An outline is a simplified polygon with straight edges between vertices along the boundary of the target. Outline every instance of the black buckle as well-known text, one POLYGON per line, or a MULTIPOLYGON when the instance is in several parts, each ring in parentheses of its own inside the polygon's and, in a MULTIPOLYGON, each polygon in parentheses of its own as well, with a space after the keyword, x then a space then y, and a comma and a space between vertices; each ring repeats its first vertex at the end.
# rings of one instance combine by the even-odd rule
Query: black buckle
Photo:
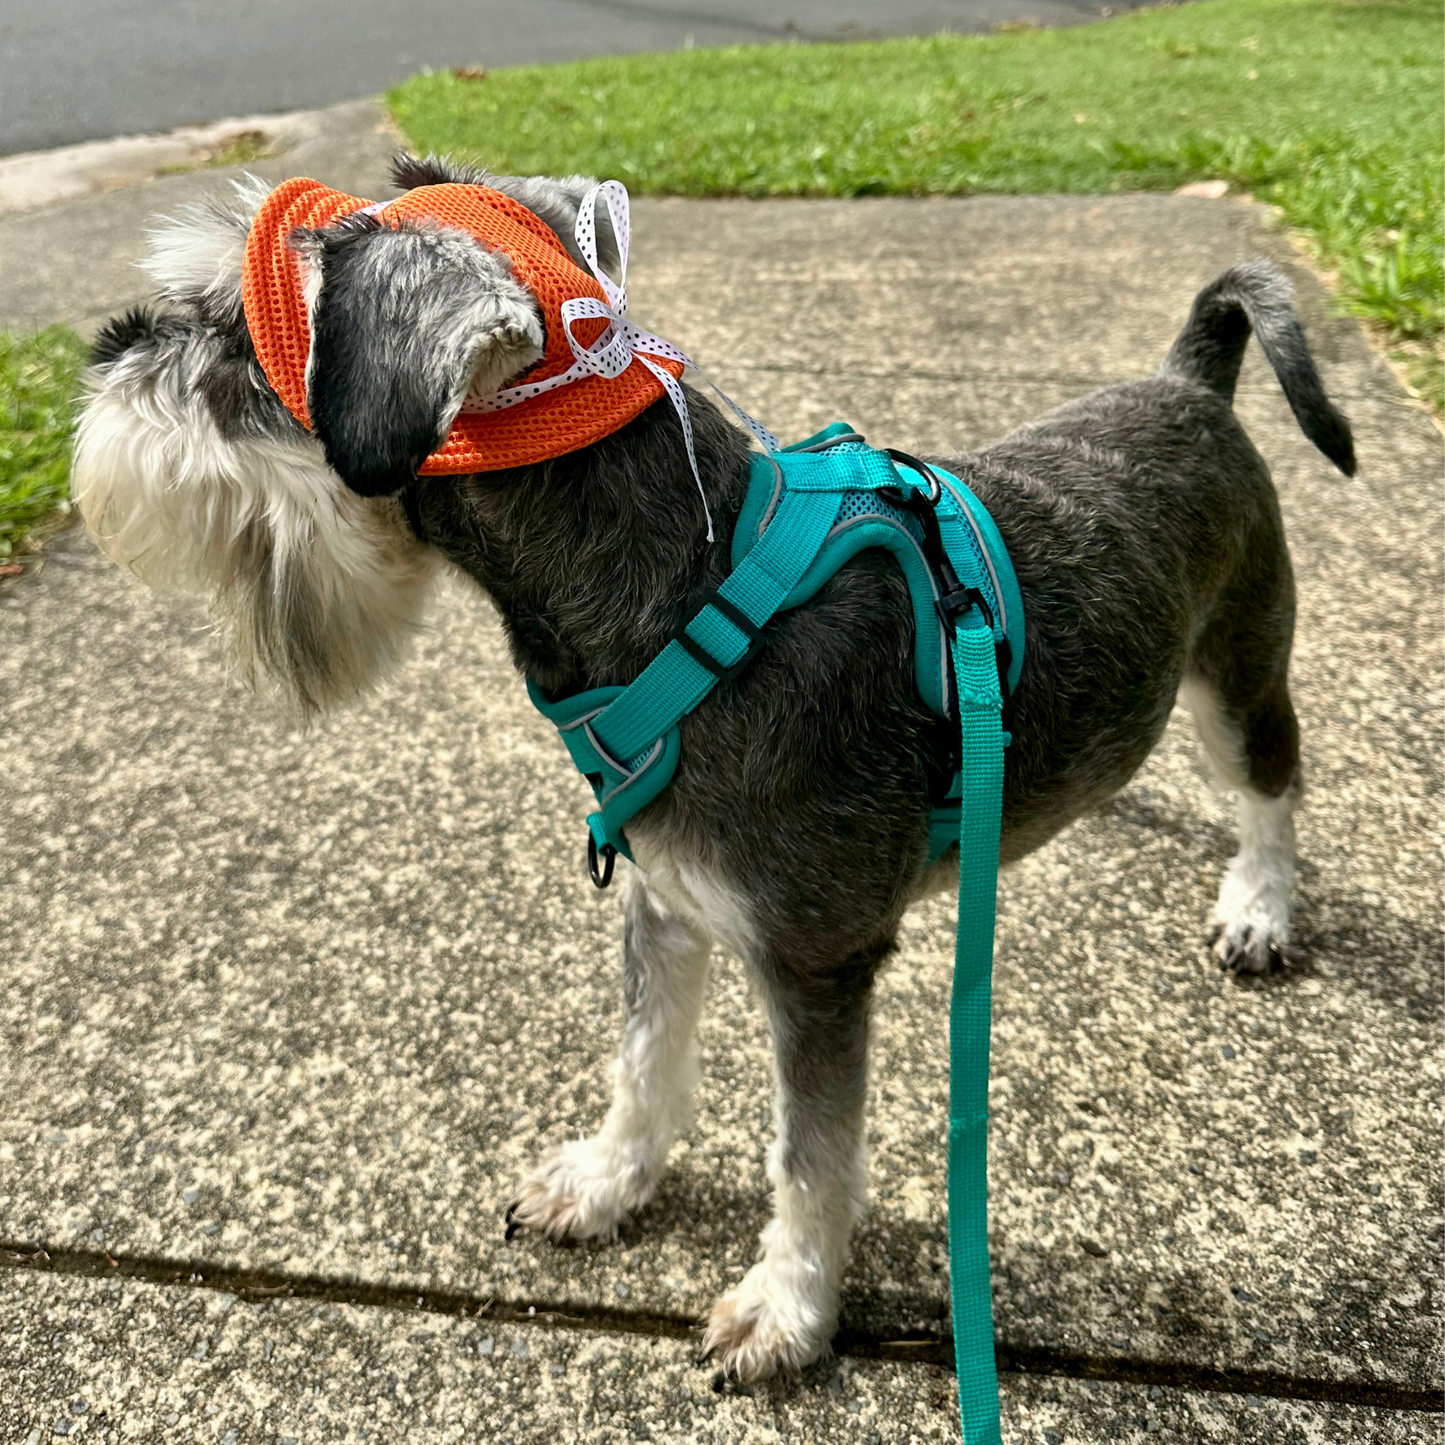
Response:
POLYGON ((937 598, 936 607, 941 620, 950 631, 956 632, 956 619, 964 615, 975 605, 979 607, 991 631, 994 625, 993 615, 982 592, 976 588, 961 586, 954 577, 954 587, 937 598))
MULTIPOLYGON (((995 625, 993 614, 981 590, 961 584, 943 546, 935 509, 942 494, 942 484, 927 464, 909 454, 889 448, 887 455, 896 463, 902 463, 927 479, 930 488, 926 494, 913 487, 880 488, 877 495, 883 500, 918 517, 924 532, 922 547, 925 559, 937 582, 939 594, 936 609, 946 632, 956 636, 958 619, 975 606, 979 608, 992 632, 995 625)), ((994 645, 1002 699, 1006 704, 1009 698, 1008 677, 1011 660, 1011 648, 1006 638, 994 645)))
POLYGON ((753 660, 762 637, 762 631, 748 616, 714 589, 704 602, 685 623, 676 630, 673 639, 700 665, 713 674, 717 682, 726 682, 735 677, 753 660), (704 613, 709 605, 748 638, 748 645, 739 660, 730 666, 720 662, 687 633, 687 627, 704 613))
POLYGON ((589 875, 593 884, 599 889, 606 889, 612 880, 617 852, 612 845, 604 843, 600 851, 601 863, 599 868, 599 851, 595 838, 589 828, 587 842, 587 858, 589 875))
MULTIPOLYGON (((922 549, 926 563, 934 575, 938 588, 937 611, 944 626, 950 634, 956 631, 957 618, 965 614, 975 604, 980 605, 992 624, 992 616, 980 590, 961 585, 943 546, 935 509, 942 492, 941 484, 926 465, 908 457, 905 463, 930 479, 930 490, 926 495, 915 488, 880 488, 877 494, 882 500, 917 517, 923 529, 922 549)), ((895 460, 904 459, 906 454, 889 452, 895 460)))

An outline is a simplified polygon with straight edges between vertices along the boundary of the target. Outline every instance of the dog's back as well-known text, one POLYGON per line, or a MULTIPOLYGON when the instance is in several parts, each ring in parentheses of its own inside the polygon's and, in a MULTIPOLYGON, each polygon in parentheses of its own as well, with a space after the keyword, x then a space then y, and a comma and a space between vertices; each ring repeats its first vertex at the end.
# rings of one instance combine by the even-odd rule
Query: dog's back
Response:
POLYGON ((1267 466, 1233 413, 1232 401, 1246 343, 1254 331, 1306 435, 1343 473, 1353 474, 1355 463, 1349 423, 1328 400, 1292 307, 1289 283, 1271 262, 1257 261, 1228 270, 1198 294, 1184 329, 1154 376, 1098 390, 1032 421, 981 453, 951 460, 990 509, 1007 543, 1026 601, 1026 667, 1014 702, 1005 829, 1005 855, 1019 857, 1128 780, 1155 744, 1181 686, 1202 670, 1213 677, 1242 667, 1252 675, 1248 686, 1227 688, 1245 706, 1287 665, 1293 624, 1293 582, 1278 504, 1267 466), (1207 655, 1210 649, 1235 655, 1231 663, 1207 655))

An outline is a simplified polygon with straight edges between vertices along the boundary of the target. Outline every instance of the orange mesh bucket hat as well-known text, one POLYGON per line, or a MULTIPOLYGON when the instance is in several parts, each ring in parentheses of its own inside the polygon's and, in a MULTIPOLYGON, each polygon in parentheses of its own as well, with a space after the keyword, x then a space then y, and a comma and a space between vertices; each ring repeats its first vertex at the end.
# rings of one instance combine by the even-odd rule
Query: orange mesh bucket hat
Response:
MULTIPOLYGON (((466 231, 489 249, 505 252, 517 279, 531 291, 543 309, 547 342, 543 359, 507 391, 523 394, 499 409, 462 410, 442 446, 424 461, 422 474, 456 474, 501 469, 549 459, 586 446, 615 431, 664 394, 664 382, 636 355, 618 375, 580 374, 566 385, 537 390, 538 383, 561 377, 574 367, 574 353, 562 307, 568 301, 584 298, 604 307, 609 300, 598 281, 578 268, 546 223, 513 199, 479 184, 439 184, 416 188, 376 211, 382 225, 422 220, 466 231)), ((258 358, 271 386, 294 416, 310 429, 306 398, 306 367, 311 341, 299 259, 288 244, 296 229, 320 229, 373 204, 299 177, 282 183, 264 202, 254 218, 245 249, 242 284, 246 320, 258 358)), ((606 330, 606 315, 577 320, 571 330, 585 346, 606 330)), ((658 364, 675 378, 682 374, 683 362, 663 356, 658 364)))

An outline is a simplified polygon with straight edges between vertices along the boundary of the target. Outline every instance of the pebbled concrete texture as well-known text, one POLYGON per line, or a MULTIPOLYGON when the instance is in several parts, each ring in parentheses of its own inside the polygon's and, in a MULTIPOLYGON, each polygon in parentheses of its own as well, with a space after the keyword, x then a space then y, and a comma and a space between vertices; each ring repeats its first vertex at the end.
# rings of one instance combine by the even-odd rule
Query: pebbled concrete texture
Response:
MULTIPOLYGON (((718 959, 706 1018, 699 1112, 656 1199, 617 1244, 564 1251, 502 1234, 500 1214, 514 1183, 547 1143, 596 1127, 618 1019, 618 906, 584 884, 579 854, 587 792, 512 675, 489 607, 459 586, 442 591, 410 663, 383 694, 302 736, 229 687, 199 614, 147 594, 70 535, 38 572, 0 590, 0 716, 27 753, 0 800, 0 908, 11 925, 0 1010, 0 1237, 118 1255, 377 1282, 582 1312, 619 1307, 686 1324, 744 1272, 768 1209, 762 1162, 770 1130, 767 1038, 739 967, 718 959)), ((1205 957, 1204 926, 1233 833, 1182 719, 1127 790, 1004 878, 996 965, 992 1205, 997 1327, 1004 1352, 1431 1391, 1440 1388, 1439 978, 1440 564, 1440 437, 1307 274, 1294 267, 1305 322, 1328 385, 1356 422, 1362 475, 1347 483, 1308 447, 1255 354, 1237 404, 1279 485, 1302 594, 1294 674, 1311 792, 1300 821, 1299 961, 1254 985, 1222 981, 1205 957)), ((789 437, 843 415, 877 440, 921 450, 978 445, 1061 399, 1157 365, 1199 285, 1236 259, 1290 252, 1258 207, 1171 197, 828 202, 637 202, 632 283, 636 317, 686 347, 741 402, 789 437)), ((878 1339, 947 1329, 942 1133, 952 919, 946 901, 918 910, 880 992, 872 1106, 872 1209, 856 1240, 844 1325, 878 1339)), ((96 204, 92 235, 138 240, 143 191, 177 204, 216 180, 177 176, 96 204)), ((0 223, 6 266, 40 264, 15 238, 61 257, 69 207, 0 223)), ((82 303, 95 318, 138 293, 130 272, 103 260, 82 303)), ((374 189, 390 146, 372 129, 342 175, 315 165, 327 180, 374 189)), ((1328 1413, 1290 1424, 1300 1439, 1412 1439, 1328 1413)), ((1257 1428, 1224 1396, 1208 1396, 1183 1439, 1257 1428)), ((37 321, 71 302, 54 276, 31 295, 37 321)), ((1081 1414, 1066 1439, 1111 1439, 1112 1424, 1081 1414)))
MULTIPOLYGON (((490 1445, 610 1445, 768 1445, 789 1440, 828 1445, 944 1445, 959 1438, 952 1376, 939 1367, 846 1359, 821 1363, 797 1383, 718 1391, 693 1365, 691 1342, 536 1324, 523 1325, 286 1299, 259 1302, 217 1291, 118 1281, 83 1281, 8 1271, 0 1275, 0 1338, 14 1395, 13 1414, 0 1424, 0 1442, 201 1440, 222 1445, 302 1445, 316 1440, 486 1442, 490 1445)), ((1361 1445, 1419 1445, 1439 1439, 1438 1420, 1426 1414, 1013 1374, 1001 1383, 1002 1434, 1006 1445, 1048 1445, 1097 1440, 1136 1442, 1230 1439, 1245 1445, 1311 1445, 1342 1440, 1361 1445)))
MULTIPOLYGON (((576 837, 582 789, 515 688, 485 604, 451 591, 404 678, 387 696, 310 737, 289 735, 224 684, 203 629, 164 612, 75 539, 0 609, 10 729, 47 741, 23 793, 8 800, 6 912, 27 946, 6 995, 0 1232, 82 1247, 500 1293, 509 1300, 630 1306, 688 1319, 744 1270, 768 1207, 761 1159, 770 1132, 766 1039, 738 968, 720 964, 706 1023, 700 1113, 659 1196, 619 1246, 557 1251, 526 1236, 504 1243, 499 1214, 513 1184, 545 1142, 589 1129, 601 1115, 616 1015, 616 903, 582 885, 576 837)), ((993 1154, 999 1327, 1008 1345, 1427 1386, 1434 1377, 1432 957, 1409 911, 1431 907, 1423 881, 1374 920, 1355 890, 1324 886, 1327 829, 1302 824, 1307 964, 1252 989, 1215 979, 1203 958, 1202 925, 1230 835, 1181 727, 1122 798, 1005 880, 999 928, 993 1154)), ((881 990, 873 1114, 874 1208, 859 1237, 845 1324, 874 1333, 941 1329, 946 1300, 941 1139, 951 924, 946 906, 922 910, 881 990)))

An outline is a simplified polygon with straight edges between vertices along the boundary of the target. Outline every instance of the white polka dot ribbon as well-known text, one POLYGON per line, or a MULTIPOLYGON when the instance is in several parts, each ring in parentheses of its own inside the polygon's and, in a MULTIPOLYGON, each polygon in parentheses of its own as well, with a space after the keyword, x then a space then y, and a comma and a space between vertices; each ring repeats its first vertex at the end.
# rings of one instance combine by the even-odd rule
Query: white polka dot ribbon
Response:
POLYGON ((547 379, 467 399, 460 410, 470 413, 500 411, 540 394, 591 376, 613 379, 625 372, 635 359, 650 370, 664 388, 680 419, 689 460, 703 503, 709 543, 714 540, 712 520, 697 465, 692 428, 683 388, 672 374, 650 358, 660 357, 679 362, 701 375, 766 450, 775 451, 780 446, 776 437, 728 397, 686 354, 668 342, 627 320, 626 274, 630 232, 629 198, 625 186, 612 179, 592 188, 582 199, 575 226, 576 243, 608 301, 606 305, 589 296, 567 299, 559 309, 575 363, 564 372, 547 379), (606 204, 619 251, 619 279, 615 284, 602 269, 597 257, 595 211, 599 196, 606 204), (604 319, 610 324, 590 345, 583 344, 572 331, 573 323, 583 319, 604 319))

